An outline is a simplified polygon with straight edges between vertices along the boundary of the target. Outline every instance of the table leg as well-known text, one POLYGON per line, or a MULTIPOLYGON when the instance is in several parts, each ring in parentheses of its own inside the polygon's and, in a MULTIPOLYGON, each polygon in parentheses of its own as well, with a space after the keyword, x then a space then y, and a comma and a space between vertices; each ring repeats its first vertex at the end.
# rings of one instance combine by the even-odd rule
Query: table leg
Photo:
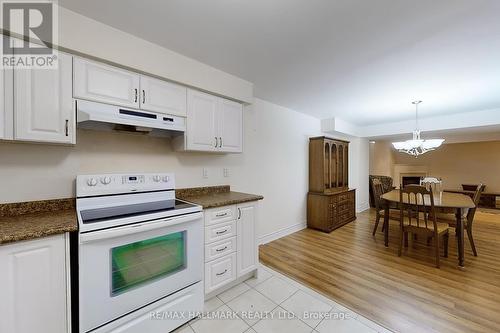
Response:
POLYGON ((389 208, 390 202, 386 200, 383 201, 385 201, 385 205, 384 210, 385 210, 384 217, 384 241, 385 247, 388 247, 389 239, 389 208))
POLYGON ((456 212, 456 226, 457 236, 458 256, 459 266, 464 268, 464 226, 462 222, 462 209, 458 208, 456 212))

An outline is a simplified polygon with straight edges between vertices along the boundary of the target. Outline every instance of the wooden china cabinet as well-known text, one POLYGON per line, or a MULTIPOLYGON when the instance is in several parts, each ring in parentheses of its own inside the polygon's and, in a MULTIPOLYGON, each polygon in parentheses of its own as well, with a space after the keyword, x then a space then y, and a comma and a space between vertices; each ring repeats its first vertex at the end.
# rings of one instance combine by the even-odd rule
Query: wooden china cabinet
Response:
POLYGON ((310 138, 309 147, 309 190, 307 204, 307 223, 308 227, 326 232, 330 232, 335 229, 344 225, 356 219, 355 208, 355 189, 349 189, 348 182, 348 164, 349 142, 326 137, 323 136, 310 138))

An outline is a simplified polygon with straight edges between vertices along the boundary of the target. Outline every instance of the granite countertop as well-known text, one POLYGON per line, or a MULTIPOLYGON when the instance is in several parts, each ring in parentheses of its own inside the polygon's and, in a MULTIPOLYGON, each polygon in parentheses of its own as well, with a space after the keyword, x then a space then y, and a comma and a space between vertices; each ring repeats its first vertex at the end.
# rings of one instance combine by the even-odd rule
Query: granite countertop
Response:
POLYGON ((237 192, 231 191, 229 186, 226 185, 222 186, 218 186, 194 188, 182 189, 176 190, 176 197, 179 199, 191 202, 200 205, 205 209, 230 205, 253 201, 262 200, 263 196, 259 195, 237 192))
POLYGON ((0 204, 0 245, 13 242, 32 239, 68 232, 76 231, 78 228, 77 218, 75 208, 75 199, 59 199, 57 200, 50 200, 16 203, 0 204))
MULTIPOLYGON (((36 201, 15 203, 0 204, 0 245, 25 240, 34 239, 67 232, 78 231, 78 225, 74 198, 69 199, 63 199, 36 201)), ((262 200, 264 196, 231 191, 229 186, 222 186, 202 187, 196 188, 180 189, 176 190, 176 197, 180 199, 200 205, 205 209, 253 201, 262 200)))

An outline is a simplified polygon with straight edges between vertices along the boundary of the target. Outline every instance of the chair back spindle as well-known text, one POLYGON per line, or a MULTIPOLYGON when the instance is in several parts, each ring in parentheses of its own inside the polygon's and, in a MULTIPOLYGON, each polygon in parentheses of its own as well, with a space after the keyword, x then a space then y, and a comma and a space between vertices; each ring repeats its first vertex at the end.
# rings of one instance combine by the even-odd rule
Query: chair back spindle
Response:
POLYGON ((432 190, 426 188, 418 185, 409 185, 400 190, 401 226, 403 228, 404 218, 406 217, 409 227, 430 229, 429 226, 437 232, 437 226, 434 202, 434 198, 432 190), (430 205, 426 207, 425 202, 430 205), (406 216, 404 215, 406 210, 406 216))
POLYGON ((382 208, 382 201, 381 197, 384 193, 383 186, 382 182, 378 179, 374 178, 372 182, 372 189, 375 206, 377 210, 381 210, 382 208))
POLYGON ((477 187, 473 197, 473 200, 475 207, 470 209, 469 210, 467 214, 467 219, 468 227, 472 227, 472 225, 477 207, 479 203, 480 198, 484 190, 484 188, 483 184, 479 184, 477 187))

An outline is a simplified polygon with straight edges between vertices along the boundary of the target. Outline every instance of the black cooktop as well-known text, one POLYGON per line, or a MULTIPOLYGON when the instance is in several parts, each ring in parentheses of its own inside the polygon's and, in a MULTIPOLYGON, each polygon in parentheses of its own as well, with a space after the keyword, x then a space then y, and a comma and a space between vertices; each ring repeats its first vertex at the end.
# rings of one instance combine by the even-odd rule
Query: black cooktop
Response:
POLYGON ((175 199, 176 200, 167 200, 135 204, 122 205, 110 207, 82 210, 80 213, 83 223, 86 224, 100 222, 113 219, 138 216, 155 213, 177 210, 194 207, 195 205, 175 199))

